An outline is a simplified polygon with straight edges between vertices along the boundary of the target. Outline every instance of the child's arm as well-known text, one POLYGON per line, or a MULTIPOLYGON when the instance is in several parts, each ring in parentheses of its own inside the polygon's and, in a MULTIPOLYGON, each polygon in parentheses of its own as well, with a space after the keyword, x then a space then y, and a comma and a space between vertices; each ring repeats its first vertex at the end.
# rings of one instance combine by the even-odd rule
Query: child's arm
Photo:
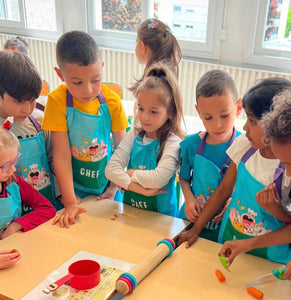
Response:
MULTIPOLYGON (((103 194, 97 197, 98 200, 105 199, 114 199, 115 194, 117 190, 117 186, 114 182, 110 181, 109 185, 106 189, 103 194)), ((125 135, 127 131, 123 130, 121 131, 112 131, 112 136, 115 150, 125 135)))
POLYGON ((130 130, 124 137, 120 143, 117 149, 114 151, 112 156, 106 167, 105 172, 106 177, 112 182, 124 189, 127 190, 128 187, 131 181, 131 177, 127 173, 125 170, 127 166, 129 161, 129 157, 131 153, 135 137, 134 130, 130 130))
POLYGON ((131 191, 147 196, 153 196, 157 195, 161 193, 165 193, 168 191, 164 189, 148 189, 143 187, 137 183, 131 182, 128 187, 128 190, 131 191))
POLYGON ((185 200, 185 214, 189 221, 194 222, 192 223, 196 222, 197 218, 198 218, 200 213, 201 213, 201 209, 199 204, 197 200, 193 194, 190 185, 190 181, 184 180, 180 174, 179 179, 183 193, 185 200))
POLYGON ((247 252, 253 249, 258 248, 271 247, 269 246, 282 245, 291 243, 291 224, 289 224, 275 231, 259 236, 254 237, 249 239, 230 241, 225 242, 221 249, 219 253, 220 256, 228 257, 227 263, 228 268, 232 263, 236 256, 242 253, 247 252))
POLYGON ((190 247, 197 239, 201 231, 210 219, 214 216, 224 203, 231 195, 233 191, 235 184, 237 171, 235 163, 231 161, 229 168, 220 184, 212 195, 209 199, 205 207, 199 216, 192 228, 179 236, 179 240, 178 243, 179 245, 187 240, 186 248, 190 247))
POLYGON ((167 141, 164 148, 163 153, 155 169, 149 170, 133 170, 131 180, 131 182, 137 183, 143 187, 147 189, 160 189, 167 184, 173 175, 177 172, 179 164, 180 148, 179 143, 180 145, 180 139, 176 136, 170 136, 167 141))
POLYGON ((281 203, 280 197, 277 191, 275 183, 270 183, 268 186, 256 194, 256 199, 259 205, 265 209, 268 212, 274 216, 279 220, 284 223, 290 223, 291 221, 291 215, 285 210, 284 209, 281 203))
POLYGON ((15 250, 0 250, 0 269, 3 269, 11 267, 21 258, 20 254, 17 250, 13 249, 15 250))
POLYGON ((60 226, 68 228, 70 224, 74 224, 76 216, 86 211, 86 209, 79 207, 74 191, 73 182, 73 178, 71 160, 71 151, 67 132, 52 132, 52 138, 54 150, 53 159, 53 163, 56 175, 60 189, 62 197, 62 202, 65 208, 61 215, 57 215, 54 220, 52 224, 60 223, 60 226))
POLYGON ((27 231, 32 229, 36 227, 54 217, 56 213, 55 209, 51 203, 29 184, 18 176, 15 175, 16 179, 15 182, 19 187, 21 200, 26 206, 31 207, 33 211, 21 217, 14 220, 8 225, 6 229, 2 230, 0 237, 2 239, 16 232, 21 231, 27 231))

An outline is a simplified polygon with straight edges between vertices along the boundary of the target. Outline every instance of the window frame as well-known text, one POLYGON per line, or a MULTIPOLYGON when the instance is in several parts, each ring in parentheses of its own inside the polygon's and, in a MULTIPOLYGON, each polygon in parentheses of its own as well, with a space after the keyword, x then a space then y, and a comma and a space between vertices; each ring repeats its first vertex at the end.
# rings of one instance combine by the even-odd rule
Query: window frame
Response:
POLYGON ((62 27, 62 5, 61 0, 55 0, 56 14, 56 19, 57 31, 39 30, 26 28, 26 14, 24 8, 24 0, 18 0, 19 9, 20 21, 0 20, 1 32, 6 34, 21 35, 25 36, 38 38, 50 40, 56 40, 62 33, 63 28, 62 27))
POLYGON ((265 31, 265 27, 269 0, 256 0, 256 6, 252 13, 252 18, 250 18, 250 24, 248 32, 249 39, 249 43, 245 43, 245 49, 244 62, 248 64, 253 64, 262 66, 267 67, 278 68, 281 70, 286 70, 289 74, 291 67, 291 51, 287 51, 275 49, 268 49, 262 47, 265 31))
MULTIPOLYGON (((209 0, 207 33, 206 36, 206 43, 182 40, 178 39, 184 58, 190 58, 215 59, 215 60, 219 59, 220 47, 220 41, 221 37, 223 20, 224 0, 209 0)), ((87 7, 88 31, 96 40, 100 47, 126 51, 134 51, 136 42, 136 33, 126 33, 118 31, 100 30, 94 28, 95 18, 101 16, 103 10, 99 9, 101 15, 97 16, 94 16, 95 7, 94 6, 93 0, 87 0, 87 7)), ((142 21, 148 18, 151 14, 150 8, 152 7, 153 0, 142 0, 142 21)), ((101 5, 101 0, 99 0, 98 5, 101 5)))

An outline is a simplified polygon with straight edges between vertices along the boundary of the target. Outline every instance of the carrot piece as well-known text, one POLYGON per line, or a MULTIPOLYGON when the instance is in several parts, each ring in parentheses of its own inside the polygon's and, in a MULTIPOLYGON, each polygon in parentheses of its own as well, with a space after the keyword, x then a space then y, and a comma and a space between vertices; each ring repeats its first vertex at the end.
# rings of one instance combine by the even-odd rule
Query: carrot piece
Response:
POLYGON ((261 300, 263 297, 263 292, 262 292, 259 290, 253 287, 248 287, 247 290, 247 292, 256 298, 256 299, 261 300))
POLYGON ((225 277, 220 270, 215 270, 215 273, 219 282, 224 282, 225 281, 225 277))

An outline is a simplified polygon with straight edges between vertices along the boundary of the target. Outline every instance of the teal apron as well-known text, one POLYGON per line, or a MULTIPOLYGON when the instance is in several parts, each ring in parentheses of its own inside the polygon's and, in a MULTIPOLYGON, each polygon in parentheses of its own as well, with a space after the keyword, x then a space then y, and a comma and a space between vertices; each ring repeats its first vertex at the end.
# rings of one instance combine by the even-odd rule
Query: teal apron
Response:
MULTIPOLYGON (((154 211, 175 217, 177 212, 177 201, 175 187, 175 182, 176 174, 173 174, 172 178, 169 181, 162 189, 166 189, 167 193, 158 194, 158 195, 149 197, 130 191, 125 191, 124 194, 123 202, 132 206, 143 209, 148 210, 154 211)), ((147 170, 154 170, 157 166, 157 157, 159 153, 160 149, 160 142, 158 138, 154 140, 148 144, 142 144, 142 138, 138 136, 135 139, 130 157, 129 163, 126 169, 147 170)))
MULTIPOLYGON (((226 155, 226 162, 220 170, 212 161, 206 159, 203 155, 204 151, 207 137, 208 134, 207 131, 201 140, 194 159, 192 179, 192 184, 191 189, 193 194, 198 201, 198 202, 202 210, 204 208, 209 198, 213 193, 220 183, 222 179, 228 168, 230 162, 230 158, 226 155)), ((213 223, 211 219, 203 228, 200 234, 201 237, 217 242, 220 225, 220 222, 214 222, 213 223)), ((179 218, 187 220, 185 213, 185 202, 181 208, 179 214, 179 218)), ((237 134, 235 128, 230 141, 229 147, 235 139, 237 134)), ((219 211, 217 214, 221 213, 219 211)))
MULTIPOLYGON (((274 231, 284 226, 284 224, 277 219, 258 204, 255 198, 255 194, 266 187, 258 181, 250 174, 245 166, 246 161, 258 150, 251 147, 242 158, 238 166, 236 183, 234 193, 222 220, 218 241, 221 243, 228 240, 247 239, 274 231)), ((287 263, 291 258, 291 250, 288 244, 256 249, 249 252, 249 253, 280 263, 287 263)), ((284 165, 281 163, 275 172, 274 179, 279 194, 281 197, 281 189, 284 169, 284 165)))
POLYGON ((1 215, 0 216, 0 234, 1 232, 5 226, 15 219, 21 217, 22 210, 21 206, 21 202, 20 193, 18 185, 14 182, 13 182, 7 186, 6 189, 8 197, 6 198, 0 198, 1 215))
MULTIPOLYGON (((16 171, 19 176, 27 182, 35 189, 38 191, 46 198, 56 207, 56 200, 54 194, 53 180, 51 172, 47 158, 45 144, 45 140, 40 125, 32 115, 28 117, 32 123, 37 131, 37 135, 32 137, 27 138, 19 139, 20 145, 20 152, 22 155, 16 167, 16 171)), ((25 214, 33 210, 23 204, 22 206, 23 212, 21 213, 25 214)))
POLYGON ((97 115, 88 114, 80 111, 74 108, 72 95, 67 90, 67 103, 66 116, 68 127, 68 133, 72 155, 72 165, 74 186, 76 195, 82 198, 91 194, 100 195, 104 192, 108 182, 105 176, 105 168, 112 154, 112 148, 110 140, 111 126, 111 117, 104 96, 100 93, 98 97, 100 104, 99 111, 97 115))

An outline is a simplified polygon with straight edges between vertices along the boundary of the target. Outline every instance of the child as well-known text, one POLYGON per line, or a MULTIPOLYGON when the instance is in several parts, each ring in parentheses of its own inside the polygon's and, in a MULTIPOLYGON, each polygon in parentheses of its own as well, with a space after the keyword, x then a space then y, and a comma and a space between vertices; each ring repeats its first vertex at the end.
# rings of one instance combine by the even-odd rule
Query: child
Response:
POLYGON ((180 126, 182 118, 182 99, 180 90, 175 76, 165 64, 154 64, 146 72, 144 78, 138 85, 134 94, 137 99, 137 104, 138 110, 134 129, 128 132, 114 153, 105 170, 106 177, 124 189, 124 203, 140 208, 155 211, 172 216, 176 216, 177 210, 177 202, 175 188, 175 179, 178 166, 179 156, 179 143, 184 134, 180 126))
MULTIPOLYGON (((245 239, 271 232, 283 227, 283 222, 290 222, 290 216, 284 215, 280 215, 280 220, 267 212, 267 208, 263 202, 259 205, 255 198, 256 193, 272 182, 276 183, 278 193, 282 195, 284 201, 290 190, 290 181, 286 179, 286 175, 279 160, 274 155, 269 144, 264 144, 264 131, 260 124, 261 119, 263 114, 269 112, 271 106, 273 97, 278 93, 291 86, 291 82, 281 78, 270 78, 261 81, 247 92, 243 98, 243 106, 247 115, 247 121, 244 127, 246 134, 236 139, 232 146, 228 149, 227 153, 232 160, 229 168, 221 183, 209 200, 207 206, 201 214, 191 230, 181 236, 180 243, 188 239, 187 247, 189 247, 197 238, 202 228, 217 210, 230 196, 232 197, 227 209, 222 220, 218 240, 221 243, 227 240, 241 239, 245 239), (235 190, 233 194, 232 193, 235 185, 235 190)), ((251 253, 274 261, 284 263, 291 259, 291 251, 289 245, 282 245, 282 246, 263 248, 254 251, 251 253)))
POLYGON ((66 83, 60 86, 48 96, 42 128, 52 131, 52 135, 54 150, 54 166, 62 197, 62 202, 65 208, 62 214, 57 216, 53 223, 59 222, 63 228, 75 223, 75 216, 86 211, 78 205, 76 195, 82 198, 90 194, 99 195, 98 199, 107 198, 113 198, 117 189, 114 184, 107 185, 107 180, 104 173, 106 164, 111 156, 112 150, 110 138, 111 131, 115 147, 124 136, 128 124, 120 98, 108 88, 102 84, 102 69, 103 65, 99 49, 94 39, 85 32, 72 31, 66 33, 58 40, 56 49, 57 61, 59 68, 54 68, 60 79, 66 83))
MULTIPOLYGON (((280 161, 284 163, 286 170, 286 174, 290 180, 291 174, 291 102, 291 90, 286 90, 274 98, 274 102, 272 106, 272 110, 263 117, 261 123, 265 130, 266 139, 270 144, 273 153, 280 161)), ((289 224, 275 231, 248 239, 225 242, 220 251, 220 255, 228 257, 227 264, 229 267, 236 256, 241 253, 249 251, 255 248, 261 248, 291 243, 291 224, 289 224)), ((263 200, 280 211, 283 209, 276 188, 271 184, 256 195, 256 200, 263 200)), ((291 279, 291 260, 287 265, 287 269, 285 272, 283 277, 291 279)), ((290 214, 290 189, 289 191, 288 202, 284 203, 285 211, 288 210, 290 214)))
MULTIPOLYGON (((40 75, 28 56, 16 52, 14 53, 0 51, 0 124, 2 125, 8 117, 13 117, 14 121, 11 126, 11 130, 18 138, 20 142, 22 156, 17 166, 16 170, 18 175, 27 182, 55 205, 55 196, 54 187, 56 187, 56 194, 59 195, 58 187, 53 185, 54 181, 50 166, 52 162, 52 154, 53 150, 49 132, 41 132, 41 125, 43 117, 43 112, 39 110, 34 110, 36 104, 35 100, 39 97, 42 85, 40 75)), ((32 209, 27 207, 23 207, 23 213, 26 213, 32 209)))
POLYGON ((21 258, 20 254, 17 250, 13 249, 8 250, 4 249, 6 250, 0 250, 0 269, 10 268, 11 267, 21 258))
POLYGON ((16 170, 15 165, 21 155, 18 152, 19 142, 16 136, 11 132, 4 128, 0 128, 0 198, 1 203, 0 222, 0 239, 3 239, 12 234, 19 231, 27 231, 36 227, 54 217, 56 212, 51 203, 29 184, 14 173, 16 170), (33 211, 21 217, 22 212, 21 205, 22 201, 26 205, 33 208, 33 211))
POLYGON ((23 53, 27 55, 28 53, 28 44, 22 37, 18 36, 17 36, 14 38, 9 39, 5 42, 4 46, 4 50, 6 51, 23 53))
MULTIPOLYGON (((200 213, 207 204, 208 199, 220 183, 228 167, 230 160, 226 153, 227 148, 231 145, 235 138, 239 135, 234 128, 235 117, 241 112, 241 98, 239 101, 237 90, 234 81, 226 72, 219 70, 213 70, 204 74, 198 82, 196 89, 196 109, 205 127, 206 131, 187 136, 185 140, 180 144, 182 157, 180 171, 180 180, 181 186, 185 199, 185 203, 183 204, 179 213, 179 217, 195 223, 200 213)), ((217 242, 220 222, 209 221, 202 231, 200 236, 217 242)))
POLYGON ((136 56, 139 62, 146 65, 145 72, 152 64, 163 60, 168 63, 172 70, 176 75, 178 77, 179 70, 178 65, 181 60, 182 56, 181 50, 177 41, 175 37, 171 32, 170 28, 164 23, 157 19, 147 19, 138 27, 137 32, 136 46, 135 50, 136 56))

